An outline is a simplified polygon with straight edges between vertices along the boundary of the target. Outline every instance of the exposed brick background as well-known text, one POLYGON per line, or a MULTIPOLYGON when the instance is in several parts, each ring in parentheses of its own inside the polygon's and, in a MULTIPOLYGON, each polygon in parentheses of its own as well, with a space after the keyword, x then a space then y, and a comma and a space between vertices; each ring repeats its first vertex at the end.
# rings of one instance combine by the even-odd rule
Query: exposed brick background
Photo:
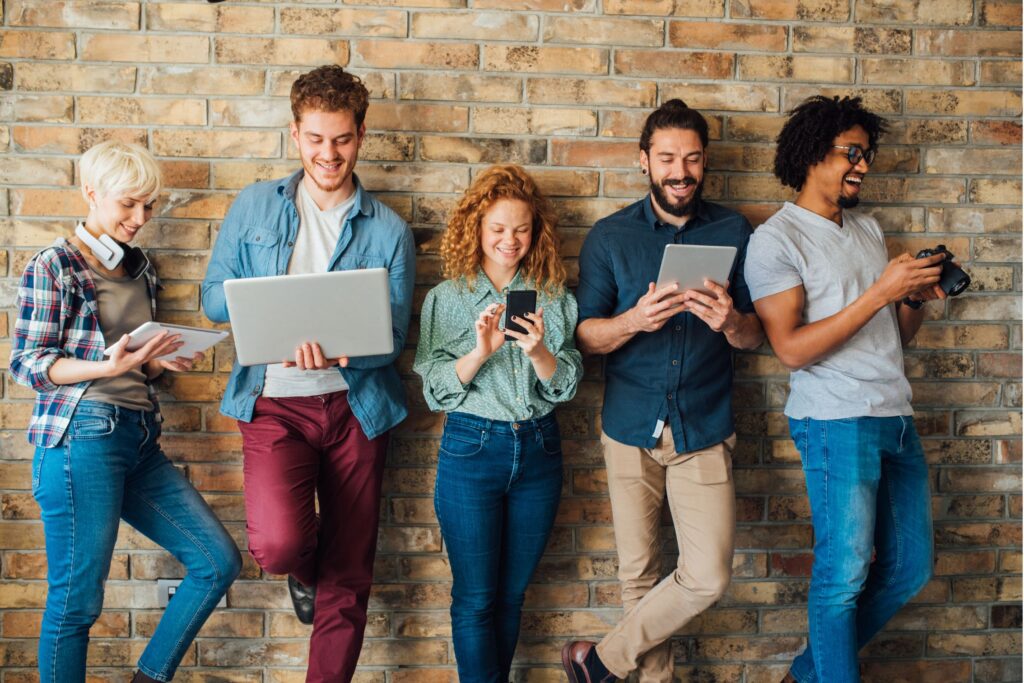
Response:
MULTIPOLYGON (((339 62, 364 76, 374 98, 359 173, 365 184, 411 222, 419 245, 417 302, 438 278, 437 241, 449 207, 476 171, 493 162, 517 161, 533 171, 557 203, 570 271, 588 225, 644 193, 635 143, 644 115, 659 102, 677 96, 708 113, 713 129, 707 195, 742 210, 756 226, 789 196, 770 175, 774 137, 787 110, 812 93, 856 93, 896 123, 865 187, 868 208, 887 230, 893 252, 945 242, 975 277, 970 293, 935 306, 906 358, 932 476, 937 555, 935 579, 865 651, 866 681, 990 682, 1021 681, 1021 0, 430 0, 179 2, 4 0, 0 47, 0 354, 3 382, 0 403, 0 681, 34 681, 35 640, 46 587, 42 529, 29 489, 31 451, 23 435, 33 396, 6 374, 17 279, 30 255, 85 215, 76 183, 76 156, 96 141, 113 137, 145 143, 162 161, 169 187, 141 238, 164 278, 163 319, 202 325, 198 288, 219 223, 237 190, 252 181, 285 175, 297 166, 284 128, 289 118, 287 92, 296 74, 316 64, 339 62)), ((733 586, 719 605, 691 624, 676 642, 677 675, 684 681, 775 683, 803 645, 812 535, 800 466, 782 415, 787 375, 767 347, 736 359, 738 542, 733 586)), ((440 416, 427 412, 411 369, 412 348, 401 357, 413 414, 396 432, 387 471, 375 588, 359 683, 440 683, 455 680, 447 610, 450 577, 431 500, 440 416)), ((545 683, 561 680, 557 649, 568 636, 601 636, 619 616, 613 541, 599 443, 600 363, 591 360, 577 398, 559 412, 565 437, 566 482, 558 526, 529 595, 515 680, 545 683)), ((302 681, 308 631, 294 619, 281 577, 262 576, 249 558, 244 572, 186 657, 180 681, 281 682, 302 681)), ((225 344, 199 370, 166 381, 164 448, 188 473, 245 548, 239 435, 216 409, 233 353, 225 344)), ((90 652, 92 681, 124 681, 158 618, 155 578, 179 575, 179 565, 131 530, 123 528, 90 652)), ((674 563, 674 539, 665 527, 665 567, 674 563)))

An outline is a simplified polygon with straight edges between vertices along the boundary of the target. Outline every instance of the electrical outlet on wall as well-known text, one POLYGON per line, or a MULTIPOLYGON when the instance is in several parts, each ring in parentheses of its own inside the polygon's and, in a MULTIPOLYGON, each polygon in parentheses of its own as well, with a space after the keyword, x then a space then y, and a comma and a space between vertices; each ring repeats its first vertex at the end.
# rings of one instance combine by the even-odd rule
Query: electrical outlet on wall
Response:
MULTIPOLYGON (((182 583, 182 579, 159 579, 157 587, 158 593, 158 601, 160 607, 166 607, 174 595, 178 587, 182 583)), ((219 602, 217 603, 217 607, 227 607, 226 596, 222 596, 219 602)))

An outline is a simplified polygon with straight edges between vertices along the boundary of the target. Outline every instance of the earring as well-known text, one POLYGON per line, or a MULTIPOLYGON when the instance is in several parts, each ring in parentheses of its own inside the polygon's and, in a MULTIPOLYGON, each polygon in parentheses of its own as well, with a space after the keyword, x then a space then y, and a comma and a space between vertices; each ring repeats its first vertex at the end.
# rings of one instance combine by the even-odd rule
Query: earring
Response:
POLYGON ((646 168, 642 168, 641 173, 646 176, 648 173, 648 169, 646 168))

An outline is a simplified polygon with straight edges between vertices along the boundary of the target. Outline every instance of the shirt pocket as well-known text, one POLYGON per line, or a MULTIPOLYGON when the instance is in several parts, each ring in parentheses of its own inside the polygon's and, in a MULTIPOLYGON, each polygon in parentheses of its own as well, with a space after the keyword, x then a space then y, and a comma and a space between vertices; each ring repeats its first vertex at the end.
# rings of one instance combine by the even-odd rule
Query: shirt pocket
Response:
POLYGON ((278 275, 275 265, 278 246, 281 240, 280 234, 275 231, 260 227, 253 226, 248 228, 242 236, 240 248, 240 257, 242 261, 242 271, 253 276, 278 275))
POLYGON ((339 259, 335 270, 354 270, 378 268, 385 268, 387 263, 385 258, 379 255, 360 253, 345 253, 339 259))

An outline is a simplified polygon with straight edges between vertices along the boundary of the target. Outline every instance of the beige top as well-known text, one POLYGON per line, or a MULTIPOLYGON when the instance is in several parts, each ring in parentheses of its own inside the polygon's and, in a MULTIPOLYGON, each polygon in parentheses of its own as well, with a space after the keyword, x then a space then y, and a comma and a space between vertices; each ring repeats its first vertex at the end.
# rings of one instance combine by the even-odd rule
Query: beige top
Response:
MULTIPOLYGON (((123 334, 129 333, 141 325, 152 320, 150 299, 145 278, 107 278, 90 266, 96 290, 99 322, 107 347, 115 344, 123 334)), ((81 399, 98 401, 136 410, 153 411, 154 407, 149 395, 145 375, 141 368, 136 368, 116 377, 97 379, 90 384, 81 399)))

